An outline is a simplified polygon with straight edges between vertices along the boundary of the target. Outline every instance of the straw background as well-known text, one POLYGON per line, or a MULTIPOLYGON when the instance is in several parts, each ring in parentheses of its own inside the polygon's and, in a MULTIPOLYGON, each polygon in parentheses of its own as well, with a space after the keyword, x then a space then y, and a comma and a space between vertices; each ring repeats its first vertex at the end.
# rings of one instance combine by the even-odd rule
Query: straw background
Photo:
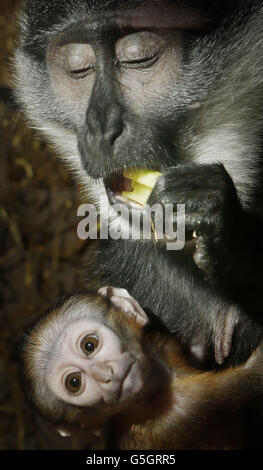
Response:
POLYGON ((97 442, 87 443, 77 439, 60 438, 58 433, 36 416, 26 402, 20 386, 14 349, 17 341, 27 324, 37 315, 43 312, 60 297, 72 293, 82 285, 82 261, 86 245, 78 239, 76 231, 78 220, 76 214, 80 201, 79 190, 50 148, 31 130, 26 125, 23 116, 12 104, 10 97, 11 78, 10 67, 10 58, 15 45, 16 33, 16 12, 21 2, 17 0, 1 0, 0 7, 0 192, 0 449, 62 449, 95 448, 101 445, 97 442))

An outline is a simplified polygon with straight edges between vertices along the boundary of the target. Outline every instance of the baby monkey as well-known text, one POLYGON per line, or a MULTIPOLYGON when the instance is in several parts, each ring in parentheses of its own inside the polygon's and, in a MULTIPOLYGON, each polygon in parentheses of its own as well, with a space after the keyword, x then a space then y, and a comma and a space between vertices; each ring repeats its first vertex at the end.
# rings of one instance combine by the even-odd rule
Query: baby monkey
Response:
POLYGON ((242 406, 263 392, 263 350, 261 344, 246 363, 241 366, 220 371, 201 371, 189 365, 175 339, 164 331, 157 331, 151 324, 148 317, 137 302, 124 289, 105 287, 94 293, 68 298, 39 319, 23 338, 22 353, 22 370, 27 394, 42 416, 56 425, 62 435, 73 434, 78 431, 87 432, 108 429, 109 440, 107 446, 112 449, 171 449, 236 449, 244 447, 241 423, 242 406))

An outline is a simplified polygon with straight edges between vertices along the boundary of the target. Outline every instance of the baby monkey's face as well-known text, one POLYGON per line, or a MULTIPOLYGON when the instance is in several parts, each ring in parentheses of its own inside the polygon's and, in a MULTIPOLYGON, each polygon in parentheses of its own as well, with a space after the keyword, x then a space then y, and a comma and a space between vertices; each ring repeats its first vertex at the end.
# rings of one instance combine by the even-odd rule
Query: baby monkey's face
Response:
POLYGON ((87 319, 77 320, 67 329, 59 356, 54 362, 52 369, 47 378, 48 385, 56 396, 66 402, 75 405, 86 407, 97 405, 117 405, 128 401, 142 391, 143 385, 143 378, 141 368, 140 357, 127 347, 116 333, 107 326, 97 321, 89 319, 87 314, 87 319))

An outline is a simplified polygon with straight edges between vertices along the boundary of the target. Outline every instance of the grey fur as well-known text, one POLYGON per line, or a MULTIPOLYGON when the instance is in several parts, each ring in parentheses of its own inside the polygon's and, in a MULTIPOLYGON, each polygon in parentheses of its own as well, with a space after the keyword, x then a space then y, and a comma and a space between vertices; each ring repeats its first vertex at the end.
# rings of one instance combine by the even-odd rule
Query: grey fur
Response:
MULTIPOLYGON (((187 108, 194 110, 176 136, 176 150, 184 159, 202 163, 222 162, 234 181, 244 206, 254 204, 253 194, 260 184, 258 176, 259 160, 261 156, 262 144, 261 138, 263 95, 263 67, 262 52, 263 30, 263 8, 258 1, 248 1, 242 3, 239 14, 236 14, 232 21, 207 37, 198 40, 184 64, 178 80, 170 85, 169 102, 160 100, 159 107, 164 108, 168 118, 187 108), (246 3, 249 8, 244 18, 246 3)), ((98 195, 98 188, 105 197, 103 182, 92 180, 82 168, 78 147, 77 136, 73 126, 69 125, 70 117, 74 113, 74 109, 65 109, 53 92, 45 60, 41 62, 32 54, 28 52, 30 46, 38 40, 43 43, 51 38, 69 22, 86 14, 92 15, 92 5, 88 7, 86 2, 78 2, 69 19, 66 12, 62 23, 51 31, 41 31, 32 38, 28 36, 29 19, 26 14, 20 16, 20 44, 15 53, 14 60, 14 86, 17 99, 24 110, 30 123, 50 140, 66 162, 69 168, 86 186, 89 191, 95 186, 94 194, 98 195)), ((108 2, 102 2, 106 8, 108 2)))

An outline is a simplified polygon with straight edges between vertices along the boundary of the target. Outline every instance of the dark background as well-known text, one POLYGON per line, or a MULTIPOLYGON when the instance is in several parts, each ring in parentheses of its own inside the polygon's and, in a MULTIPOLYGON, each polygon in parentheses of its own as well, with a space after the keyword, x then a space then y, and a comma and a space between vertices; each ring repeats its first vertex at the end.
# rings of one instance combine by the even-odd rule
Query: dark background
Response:
MULTIPOLYGON (((21 388, 15 350, 16 345, 25 327, 34 317, 43 312, 60 297, 80 289, 83 284, 82 262, 86 251, 86 245, 78 239, 76 230, 78 221, 76 214, 81 201, 79 188, 58 160, 52 149, 31 130, 27 126, 23 116, 14 105, 10 92, 12 86, 11 59, 16 39, 16 12, 22 0, 0 0, 0 6, 0 450, 99 449, 104 445, 100 440, 83 440, 75 438, 61 438, 57 432, 35 415, 32 409, 27 403, 21 388)), ((255 430, 253 438, 256 449, 262 449, 263 400, 254 407, 254 413, 249 412, 249 435, 251 427, 255 430), (261 414, 260 426, 253 418, 261 414)))
MULTIPOLYGON (((37 315, 43 312, 62 295, 70 294, 79 289, 82 283, 82 261, 86 246, 77 237, 77 207, 81 202, 78 189, 52 151, 35 133, 27 127, 23 115, 13 106, 10 97, 10 89, 12 85, 12 77, 10 64, 16 38, 16 10, 22 2, 17 0, 1 0, 0 5, 0 176, 0 450, 27 449, 72 449, 88 447, 76 439, 62 438, 34 414, 26 402, 19 383, 16 357, 14 352, 16 343, 26 325, 37 315)), ((99 445, 92 443, 91 447, 99 445)))

